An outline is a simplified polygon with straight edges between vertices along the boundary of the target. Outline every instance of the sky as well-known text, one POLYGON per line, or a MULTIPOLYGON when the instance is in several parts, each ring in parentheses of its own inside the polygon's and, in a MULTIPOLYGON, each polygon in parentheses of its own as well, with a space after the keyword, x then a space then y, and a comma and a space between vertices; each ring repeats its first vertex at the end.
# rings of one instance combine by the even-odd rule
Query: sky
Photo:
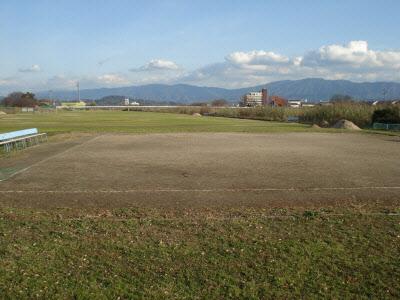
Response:
POLYGON ((15 91, 42 91, 74 88, 79 80, 81 88, 113 87, 157 83, 173 84, 179 83, 230 88, 246 87, 281 80, 315 77, 329 79, 343 79, 355 81, 400 81, 400 0, 334 0, 225 1, 221 0, 184 1, 84 0, 0 0, 0 95, 15 91))

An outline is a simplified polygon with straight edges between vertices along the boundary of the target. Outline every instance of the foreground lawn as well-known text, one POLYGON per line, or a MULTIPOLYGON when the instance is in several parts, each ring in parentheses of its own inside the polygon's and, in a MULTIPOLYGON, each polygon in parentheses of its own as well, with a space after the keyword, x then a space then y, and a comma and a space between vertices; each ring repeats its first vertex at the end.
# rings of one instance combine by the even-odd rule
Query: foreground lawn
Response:
POLYGON ((249 210, 217 212, 213 211, 169 213, 153 210, 123 209, 118 211, 76 212, 61 210, 52 212, 3 209, 0 214, 0 294, 5 298, 126 298, 279 298, 400 298, 400 220, 398 215, 368 215, 349 212, 339 215, 321 211, 309 211, 289 214, 281 212, 258 212, 249 210))
POLYGON ((208 117, 196 117, 188 115, 178 114, 147 112, 99 111, 92 112, 90 111, 65 111, 56 113, 16 114, 9 114, 0 118, 0 132, 4 132, 26 128, 37 127, 40 131, 52 134, 59 133, 82 132, 113 132, 136 133, 190 132, 274 132, 297 131, 306 131, 310 130, 309 126, 304 124, 271 122, 228 118, 208 117))

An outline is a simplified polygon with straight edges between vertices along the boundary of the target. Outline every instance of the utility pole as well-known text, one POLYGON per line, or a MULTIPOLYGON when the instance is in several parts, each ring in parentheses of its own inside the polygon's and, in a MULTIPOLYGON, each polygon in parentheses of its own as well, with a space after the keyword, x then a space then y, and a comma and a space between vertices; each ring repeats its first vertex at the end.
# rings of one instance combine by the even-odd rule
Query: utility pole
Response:
POLYGON ((78 80, 77 82, 77 86, 78 98, 78 102, 80 102, 80 85, 78 80))
POLYGON ((382 92, 383 94, 383 100, 386 101, 387 88, 384 88, 382 92))
POLYGON ((55 100, 53 98, 53 90, 49 90, 49 99, 50 101, 52 106, 55 107, 56 105, 55 104, 55 100))

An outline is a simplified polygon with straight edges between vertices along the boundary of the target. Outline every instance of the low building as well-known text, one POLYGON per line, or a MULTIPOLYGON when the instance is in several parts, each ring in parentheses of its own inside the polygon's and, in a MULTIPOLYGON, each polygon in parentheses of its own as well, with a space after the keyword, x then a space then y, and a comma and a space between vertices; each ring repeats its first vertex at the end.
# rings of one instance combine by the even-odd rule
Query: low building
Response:
POLYGON ((316 106, 315 105, 314 103, 309 103, 307 99, 303 100, 288 100, 288 106, 292 108, 312 107, 316 106))
POLYGON ((251 92, 243 96, 242 99, 243 106, 253 107, 254 106, 263 106, 268 105, 268 101, 269 99, 268 94, 268 90, 266 89, 262 89, 261 92, 251 92))
POLYGON ((86 106, 86 103, 84 101, 80 101, 72 102, 74 101, 71 101, 67 102, 63 102, 62 101, 61 106, 70 107, 81 107, 86 106))
POLYGON ((244 106, 252 107, 255 106, 261 106, 262 104, 262 93, 260 92, 250 92, 242 97, 242 101, 244 106))
POLYGON ((374 106, 381 105, 396 105, 400 104, 400 100, 377 100, 370 102, 372 101, 366 102, 374 106))
POLYGON ((294 108, 298 108, 302 107, 302 103, 303 104, 301 100, 288 100, 288 106, 294 108))
POLYGON ((277 96, 269 96, 268 94, 268 90, 266 89, 262 89, 261 92, 251 92, 247 94, 242 97, 242 106, 250 107, 261 106, 287 106, 289 102, 285 99, 281 97, 277 96))
POLYGON ((48 107, 55 106, 55 101, 50 99, 42 99, 38 100, 38 105, 41 107, 48 107))
POLYGON ((333 105, 333 103, 329 101, 322 101, 318 102, 318 105, 321 106, 329 106, 333 105))
POLYGON ((269 100, 268 104, 275 107, 283 107, 288 105, 288 101, 284 98, 277 96, 272 96, 268 98, 270 99, 269 100))

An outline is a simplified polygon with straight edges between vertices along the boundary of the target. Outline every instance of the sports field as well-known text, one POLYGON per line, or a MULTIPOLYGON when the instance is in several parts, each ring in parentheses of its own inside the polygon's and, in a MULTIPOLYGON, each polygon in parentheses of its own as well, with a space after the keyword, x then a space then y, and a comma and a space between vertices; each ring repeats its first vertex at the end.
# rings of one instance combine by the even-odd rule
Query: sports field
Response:
POLYGON ((0 254, 0 292, 7 297, 46 298, 219 298, 400 298, 400 137, 394 136, 324 130, 312 130, 306 125, 141 112, 66 112, 46 115, 8 115, 0 120, 0 131, 31 127, 52 133, 49 143, 0 158, 0 254))

